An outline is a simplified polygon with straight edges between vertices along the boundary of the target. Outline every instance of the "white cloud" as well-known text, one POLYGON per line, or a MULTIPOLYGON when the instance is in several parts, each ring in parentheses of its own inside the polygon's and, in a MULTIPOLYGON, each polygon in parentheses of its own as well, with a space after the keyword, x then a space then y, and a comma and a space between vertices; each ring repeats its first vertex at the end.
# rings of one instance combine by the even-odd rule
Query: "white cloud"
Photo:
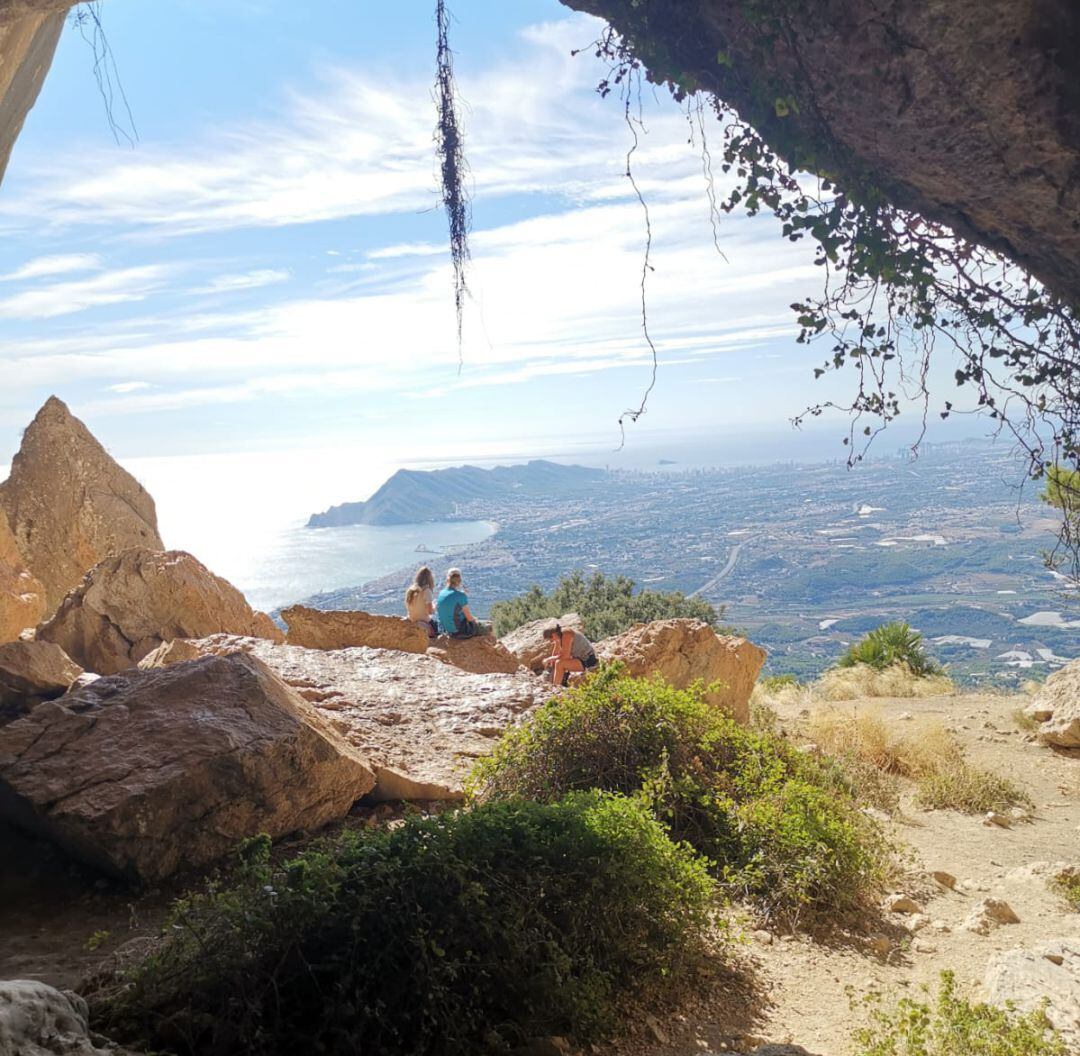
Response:
POLYGON ((115 384, 108 386, 108 391, 120 394, 128 394, 134 392, 153 388, 149 382, 141 381, 130 381, 115 384))
POLYGON ((36 287, 0 300, 0 318, 42 320, 75 313, 97 307, 141 300, 164 285, 172 270, 166 266, 151 265, 117 270, 86 279, 36 287))
POLYGON ((98 270, 101 266, 101 258, 95 254, 61 254, 35 258, 11 272, 0 276, 0 281, 17 281, 83 271, 98 270))
POLYGON ((258 288, 287 281, 292 275, 287 269, 257 269, 245 273, 218 275, 204 286, 198 288, 191 292, 205 294, 224 293, 258 288))

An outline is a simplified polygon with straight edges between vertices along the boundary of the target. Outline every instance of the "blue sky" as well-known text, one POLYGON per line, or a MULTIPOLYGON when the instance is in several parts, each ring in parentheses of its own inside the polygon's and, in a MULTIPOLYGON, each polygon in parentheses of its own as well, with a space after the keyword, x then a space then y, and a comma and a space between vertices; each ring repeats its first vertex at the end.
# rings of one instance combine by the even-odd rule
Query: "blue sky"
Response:
MULTIPOLYGON (((382 462, 614 447, 619 412, 637 403, 650 371, 638 313, 644 218, 623 172, 629 134, 618 101, 593 91, 604 70, 586 47, 601 25, 550 0, 456 0, 452 28, 473 186, 473 255, 462 370, 458 369, 444 216, 438 207, 432 139, 433 4, 419 0, 390 6, 325 0, 314 6, 256 0, 105 0, 100 10, 140 138, 134 148, 115 144, 92 75, 92 52, 73 23, 65 30, 52 72, 14 153, 0 196, 0 461, 16 449, 19 431, 48 394, 58 393, 117 453, 127 457, 332 448, 377 450, 382 462)), ((690 144, 687 114, 664 95, 645 91, 645 135, 635 161, 636 178, 650 204, 654 237, 648 308, 662 366, 647 416, 630 434, 630 443, 695 433, 779 432, 806 403, 836 391, 811 380, 812 367, 826 352, 797 345, 790 304, 821 282, 805 248, 781 241, 771 218, 723 217, 719 237, 726 260, 714 248, 698 143, 690 144)))

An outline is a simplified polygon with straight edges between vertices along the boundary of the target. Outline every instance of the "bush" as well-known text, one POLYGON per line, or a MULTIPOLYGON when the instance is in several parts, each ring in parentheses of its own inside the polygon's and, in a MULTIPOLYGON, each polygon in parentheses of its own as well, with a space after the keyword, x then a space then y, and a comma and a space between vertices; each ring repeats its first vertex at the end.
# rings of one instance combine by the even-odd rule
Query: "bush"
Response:
POLYGON ((1056 874, 1050 881, 1050 887, 1063 898, 1073 910, 1080 912, 1080 868, 1072 867, 1067 867, 1056 874))
POLYGON ((517 800, 407 822, 395 830, 350 832, 278 866, 270 864, 268 839, 253 842, 238 881, 177 902, 160 949, 135 971, 128 985, 104 1009, 106 1023, 134 1041, 198 1055, 367 1052, 384 1054, 473 1053, 493 1032, 509 1045, 531 1036, 570 1033, 585 1041, 614 1026, 616 1001, 638 986, 654 986, 690 962, 706 926, 713 884, 690 849, 674 845, 641 803, 590 792, 547 805, 517 800))
POLYGON ((940 673, 940 669, 926 653, 922 635, 904 622, 894 622, 877 627, 868 633, 858 643, 852 644, 836 665, 841 668, 849 668, 862 664, 879 671, 898 665, 905 665, 911 673, 918 677, 940 673))
POLYGON ((875 894, 885 874, 889 853, 879 829, 860 810, 832 769, 791 748, 775 734, 747 729, 704 702, 698 689, 679 691, 660 681, 625 678, 617 668, 606 668, 589 681, 544 705, 522 726, 507 732, 490 756, 477 763, 468 786, 478 798, 528 797, 550 802, 570 791, 594 787, 630 795, 645 794, 676 840, 686 840, 714 863, 716 874, 730 893, 751 897, 766 911, 796 917, 802 912, 834 912, 853 908, 875 894))
POLYGON ((955 694, 957 688, 945 673, 917 675, 905 664, 897 663, 880 670, 863 663, 848 667, 835 667, 825 672, 811 688, 811 696, 821 700, 832 701, 871 698, 917 698, 955 694))
POLYGON ((495 634, 500 637, 528 622, 540 619, 554 619, 570 612, 577 612, 583 619, 585 634, 594 641, 622 632, 637 623, 674 618, 690 618, 702 620, 715 627, 722 614, 706 601, 676 591, 664 592, 649 590, 634 591, 634 581, 622 576, 609 578, 596 572, 587 581, 580 571, 562 578, 550 595, 535 585, 526 593, 510 600, 497 602, 490 608, 495 634))
POLYGON ((943 971, 939 992, 931 1003, 903 997, 892 1011, 874 1010, 873 1025, 855 1032, 856 1056, 1070 1056, 1063 1039, 1051 1032, 1045 1014, 1038 1012, 1021 1015, 1008 1010, 980 1003, 973 1003, 956 995, 954 975, 943 971))
POLYGON ((836 758, 844 768, 859 795, 876 806, 892 810, 897 800, 895 787, 887 778, 904 777, 916 781, 919 804, 930 809, 954 809, 970 813, 1002 810, 1028 800, 1023 792, 1009 780, 970 764, 964 757, 963 748, 939 722, 920 723, 902 731, 888 724, 878 711, 861 709, 855 712, 830 709, 812 715, 806 725, 806 733, 823 751, 836 758))

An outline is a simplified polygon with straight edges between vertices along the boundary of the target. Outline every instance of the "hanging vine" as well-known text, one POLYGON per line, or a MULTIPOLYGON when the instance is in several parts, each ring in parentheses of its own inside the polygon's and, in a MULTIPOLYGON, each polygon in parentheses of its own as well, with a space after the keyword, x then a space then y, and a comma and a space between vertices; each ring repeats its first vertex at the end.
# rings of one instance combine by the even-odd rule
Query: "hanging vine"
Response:
POLYGON ((437 74, 435 86, 435 97, 438 119, 435 133, 436 151, 440 167, 441 200, 448 219, 450 250, 453 270, 459 365, 459 372, 462 364, 463 312, 468 290, 466 272, 470 257, 468 236, 471 226, 471 208, 466 184, 467 170, 463 149, 463 138, 458 113, 458 97, 453 65, 453 55, 448 42, 448 15, 444 0, 437 0, 435 15, 437 31, 437 74))

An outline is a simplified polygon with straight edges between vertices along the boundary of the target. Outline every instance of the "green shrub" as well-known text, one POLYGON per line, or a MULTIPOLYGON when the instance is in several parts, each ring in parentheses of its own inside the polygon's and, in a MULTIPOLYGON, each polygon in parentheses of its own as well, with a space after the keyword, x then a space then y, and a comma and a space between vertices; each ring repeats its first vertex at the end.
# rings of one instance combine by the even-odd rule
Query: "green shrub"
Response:
POLYGON ((763 688, 766 693, 774 693, 780 690, 790 687, 798 687, 800 684, 798 679, 794 674, 786 673, 777 675, 767 676, 759 679, 759 685, 763 688))
POLYGON ((848 668, 863 664, 880 672, 896 664, 903 664, 916 676, 926 676, 940 673, 940 668, 926 653, 922 635, 904 622, 893 622, 880 626, 869 632, 858 642, 849 647, 837 662, 837 667, 848 668))
POLYGON ((509 1045, 534 1035, 571 1034, 584 1040, 601 1035, 616 1023, 615 1004, 633 989, 674 977, 692 958, 707 924, 713 886, 702 863, 689 848, 676 846, 640 802, 586 792, 549 805, 517 800, 408 821, 396 829, 347 833, 280 865, 271 864, 268 839, 248 843, 245 866, 231 883, 179 900, 164 931, 163 945, 102 1008, 102 1021, 121 1035, 143 1044, 198 1056, 352 1052, 390 1054, 473 1053, 496 1034, 509 1045))
POLYGON ((540 619, 554 619, 570 612, 577 612, 583 619, 585 634, 594 641, 622 632, 637 623, 673 618, 695 618, 715 626, 723 614, 701 598, 691 598, 677 591, 634 590, 634 581, 622 576, 608 578, 601 573, 594 573, 587 581, 580 571, 562 578, 550 595, 534 585, 528 592, 515 598, 495 603, 490 610, 496 636, 503 636, 525 623, 540 619))
POLYGON ((956 995, 954 975, 943 971, 939 992, 931 1003, 903 997, 892 1011, 874 1010, 872 1026, 855 1032, 856 1056, 1070 1056, 1064 1042, 1049 1029, 1045 1015, 1040 1012, 1020 1015, 1008 1010, 963 999, 956 995))
POLYGON ((1080 868, 1072 867, 1067 867, 1050 879, 1050 888, 1063 897, 1073 910, 1080 912, 1080 868))
POLYGON ((853 908, 875 893, 884 876, 889 853, 879 828, 859 810, 835 769, 793 749, 776 735, 743 727, 703 701, 700 690, 679 691, 658 680, 629 679, 616 667, 606 668, 589 681, 544 705, 523 725, 506 733, 491 755, 477 763, 468 783, 471 794, 480 799, 524 796, 550 802, 570 791, 594 787, 632 795, 643 791, 676 840, 689 842, 714 863, 716 874, 730 893, 753 899, 766 911, 793 917, 804 911, 835 911, 853 908))

